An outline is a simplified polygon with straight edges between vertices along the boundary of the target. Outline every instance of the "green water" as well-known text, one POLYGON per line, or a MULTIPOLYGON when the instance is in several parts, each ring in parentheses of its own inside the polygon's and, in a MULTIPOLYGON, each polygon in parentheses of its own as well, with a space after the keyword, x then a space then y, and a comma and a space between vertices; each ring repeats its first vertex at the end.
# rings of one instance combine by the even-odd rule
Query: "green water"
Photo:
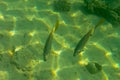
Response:
POLYGON ((72 0, 68 0, 71 2, 72 6, 71 10, 68 12, 58 12, 54 11, 53 6, 53 1, 55 0, 0 0, 0 80, 119 80, 120 78, 120 49, 119 51, 120 43, 120 27, 113 27, 110 23, 106 21, 98 27, 95 31, 95 32, 90 38, 84 48, 84 50, 81 54, 76 56, 75 58, 73 55, 74 49, 79 41, 91 28, 95 26, 100 19, 100 17, 91 14, 87 15, 77 8, 79 4, 83 4, 83 1, 72 0), (59 26, 53 36, 52 47, 51 51, 47 58, 47 62, 43 61, 43 51, 47 37, 53 28, 55 24, 57 19, 59 19, 59 26), (92 62, 90 61, 99 63, 102 67, 102 71, 99 72, 95 74, 90 74, 88 70, 87 70, 85 66, 88 62, 92 62))

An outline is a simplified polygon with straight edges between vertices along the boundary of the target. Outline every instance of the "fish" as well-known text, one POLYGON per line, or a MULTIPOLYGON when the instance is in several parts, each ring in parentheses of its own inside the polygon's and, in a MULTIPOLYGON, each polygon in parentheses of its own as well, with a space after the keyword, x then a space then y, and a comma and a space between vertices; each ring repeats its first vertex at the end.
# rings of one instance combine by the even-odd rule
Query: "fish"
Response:
POLYGON ((53 34, 57 29, 59 25, 59 20, 57 18, 57 20, 54 27, 53 28, 48 37, 45 44, 43 51, 43 57, 44 61, 48 60, 46 59, 49 52, 50 54, 52 44, 53 36, 53 34))
POLYGON ((73 56, 75 56, 81 52, 82 50, 83 52, 83 49, 90 36, 93 34, 94 30, 94 28, 93 28, 91 29, 90 29, 88 33, 84 35, 80 41, 78 43, 75 49, 74 48, 74 52, 73 56))
POLYGON ((96 28, 106 20, 103 18, 101 19, 100 19, 98 23, 94 26, 96 27, 93 27, 80 39, 77 45, 74 50, 73 56, 75 56, 82 52, 84 47, 89 39, 90 37, 91 36, 92 36, 96 28))

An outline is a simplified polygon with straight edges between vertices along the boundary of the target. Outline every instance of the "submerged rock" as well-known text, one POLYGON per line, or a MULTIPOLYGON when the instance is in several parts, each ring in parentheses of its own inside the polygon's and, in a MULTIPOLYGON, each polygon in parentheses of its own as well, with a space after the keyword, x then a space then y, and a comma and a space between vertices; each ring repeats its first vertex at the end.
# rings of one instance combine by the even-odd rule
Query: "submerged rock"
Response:
POLYGON ((102 66, 99 64, 95 62, 90 62, 86 65, 86 69, 87 69, 89 73, 94 74, 100 72, 102 70, 102 66))
POLYGON ((61 12, 66 12, 70 11, 71 7, 71 4, 66 0, 55 0, 53 3, 53 5, 54 11, 61 12))
POLYGON ((86 4, 86 8, 88 12, 92 13, 105 18, 107 21, 111 23, 111 24, 116 26, 117 24, 117 26, 120 25, 120 3, 119 5, 120 0, 84 0, 85 4, 86 4))

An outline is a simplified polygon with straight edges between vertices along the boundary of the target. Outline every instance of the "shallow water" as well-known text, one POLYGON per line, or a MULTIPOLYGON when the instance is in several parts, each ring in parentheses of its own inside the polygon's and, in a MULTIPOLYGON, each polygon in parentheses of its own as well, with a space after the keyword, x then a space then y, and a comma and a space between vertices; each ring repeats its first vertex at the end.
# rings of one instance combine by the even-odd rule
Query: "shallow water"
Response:
MULTIPOLYGON (((53 9, 53 0, 0 0, 0 80, 119 80, 120 78, 120 49, 119 51, 120 43, 120 31, 119 33, 120 27, 112 27, 112 25, 106 21, 95 30, 95 32, 90 38, 84 48, 84 51, 79 55, 75 57, 73 57, 74 48, 75 48, 78 42, 91 28, 95 26, 100 19, 100 17, 93 15, 85 15, 81 10, 77 9, 75 9, 78 5, 74 7, 68 12, 58 13, 60 12, 55 12, 53 9), (58 28, 56 32, 54 33, 53 38, 52 48, 50 54, 49 54, 46 62, 43 61, 43 49, 47 38, 49 34, 54 26, 57 19, 58 18, 60 23, 58 28), (102 65, 103 69, 101 72, 94 74, 90 74, 85 67, 86 64, 91 61, 96 62, 102 65)), ((83 4, 82 3, 84 2, 75 0, 70 0, 72 4, 77 3, 83 4)))

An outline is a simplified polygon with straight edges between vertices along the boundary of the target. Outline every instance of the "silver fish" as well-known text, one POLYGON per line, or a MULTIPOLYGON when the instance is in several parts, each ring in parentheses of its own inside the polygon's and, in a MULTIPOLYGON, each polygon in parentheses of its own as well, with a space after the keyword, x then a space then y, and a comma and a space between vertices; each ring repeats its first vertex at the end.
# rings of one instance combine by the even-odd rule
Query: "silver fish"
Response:
POLYGON ((104 22, 104 19, 103 18, 101 19, 100 20, 97 24, 97 25, 94 26, 96 27, 91 28, 88 33, 86 33, 78 43, 75 49, 74 50, 73 56, 74 56, 78 55, 82 50, 83 52, 83 49, 85 45, 90 37, 94 32, 97 27, 104 22))
POLYGON ((74 52, 73 56, 75 56, 81 52, 82 50, 83 52, 83 49, 90 36, 93 34, 94 30, 94 28, 90 29, 90 30, 87 34, 86 33, 83 37, 78 43, 75 49, 74 48, 74 52))
POLYGON ((52 42, 53 36, 53 34, 57 29, 59 25, 59 21, 57 19, 55 26, 50 33, 46 41, 43 52, 43 58, 45 62, 46 60, 46 58, 48 54, 49 52, 50 54, 52 42))

